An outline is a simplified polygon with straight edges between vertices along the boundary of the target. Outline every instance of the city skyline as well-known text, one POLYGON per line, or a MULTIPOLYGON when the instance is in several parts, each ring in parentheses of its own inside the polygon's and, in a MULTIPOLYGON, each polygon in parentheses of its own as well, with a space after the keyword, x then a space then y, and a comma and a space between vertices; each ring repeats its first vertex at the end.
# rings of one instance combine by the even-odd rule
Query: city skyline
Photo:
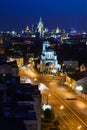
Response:
POLYGON ((14 1, 10 0, 1 0, 0 3, 1 4, 0 11, 0 31, 6 31, 10 30, 15 29, 15 31, 20 31, 24 30, 27 25, 28 25, 31 30, 32 23, 33 24, 38 24, 39 20, 40 16, 41 17, 43 22, 46 28, 47 26, 49 30, 50 29, 55 29, 58 27, 61 29, 69 30, 70 28, 74 28, 79 31, 86 31, 87 33, 87 1, 85 0, 54 0, 41 0, 43 1, 37 0, 37 2, 34 0, 25 0, 27 1, 21 0, 17 1, 17 0, 14 1))

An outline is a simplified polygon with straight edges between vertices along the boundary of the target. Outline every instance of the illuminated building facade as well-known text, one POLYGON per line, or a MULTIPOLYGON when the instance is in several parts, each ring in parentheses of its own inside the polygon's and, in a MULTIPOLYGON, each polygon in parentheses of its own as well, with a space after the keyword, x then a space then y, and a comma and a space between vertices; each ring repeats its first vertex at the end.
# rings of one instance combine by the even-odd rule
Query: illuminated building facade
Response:
POLYGON ((39 34, 40 32, 40 38, 43 38, 44 36, 44 25, 41 18, 40 19, 37 27, 38 29, 39 34))
POLYGON ((40 72, 51 73, 57 73, 58 69, 60 71, 61 70, 61 66, 62 65, 58 64, 57 56, 53 49, 50 47, 50 43, 47 41, 46 40, 43 44, 42 55, 41 54, 40 67, 40 72))
POLYGON ((83 97, 87 99, 87 71, 81 71, 83 72, 79 72, 72 75, 66 75, 66 85, 68 86, 73 90, 80 94, 81 96, 85 96, 86 97, 83 97))

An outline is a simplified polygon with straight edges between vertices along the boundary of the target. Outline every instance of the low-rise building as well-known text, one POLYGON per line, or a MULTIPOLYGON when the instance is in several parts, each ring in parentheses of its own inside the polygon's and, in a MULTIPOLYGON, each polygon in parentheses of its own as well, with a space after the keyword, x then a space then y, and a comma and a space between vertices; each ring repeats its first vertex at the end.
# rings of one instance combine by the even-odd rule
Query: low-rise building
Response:
POLYGON ((13 76, 18 76, 18 67, 16 61, 9 61, 11 62, 5 61, 7 62, 2 62, 0 65, 0 74, 5 74, 3 75, 9 74, 13 76))
POLYGON ((86 94, 87 94, 87 71, 82 71, 84 72, 79 72, 75 74, 71 75, 67 75, 66 78, 66 85, 67 85, 73 90, 79 93, 82 92, 86 94))
POLYGON ((78 61, 70 60, 64 60, 62 66, 62 68, 63 72, 72 73, 74 73, 77 68, 78 70, 78 61))

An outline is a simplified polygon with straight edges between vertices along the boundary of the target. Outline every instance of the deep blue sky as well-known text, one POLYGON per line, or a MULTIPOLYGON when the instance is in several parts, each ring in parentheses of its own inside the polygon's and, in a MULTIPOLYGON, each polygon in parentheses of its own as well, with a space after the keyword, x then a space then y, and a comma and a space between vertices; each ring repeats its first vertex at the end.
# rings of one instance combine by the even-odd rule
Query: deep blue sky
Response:
POLYGON ((46 27, 47 27, 50 29, 54 29, 58 26, 60 28, 69 30, 69 29, 73 27, 74 28, 78 30, 85 31, 87 32, 87 0, 0 0, 0 30, 6 30, 6 31, 14 29, 17 31, 20 31, 25 29, 26 25, 29 25, 30 29, 33 23, 38 23, 40 17, 42 17, 42 19, 46 27))

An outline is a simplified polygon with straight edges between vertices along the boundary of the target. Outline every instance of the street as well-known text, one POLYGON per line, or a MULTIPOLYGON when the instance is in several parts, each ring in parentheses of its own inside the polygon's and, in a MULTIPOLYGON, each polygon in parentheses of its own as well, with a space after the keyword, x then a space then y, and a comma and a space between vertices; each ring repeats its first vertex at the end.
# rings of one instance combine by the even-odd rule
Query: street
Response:
POLYGON ((86 101, 69 88, 66 86, 61 84, 61 82, 63 79, 63 77, 62 76, 44 75, 46 74, 42 75, 43 74, 38 75, 33 69, 33 72, 28 74, 28 69, 30 73, 31 72, 29 68, 27 69, 27 70, 21 70, 21 77, 22 75, 28 77, 29 77, 33 79, 37 78, 39 84, 39 82, 40 82, 44 84, 49 89, 41 91, 42 97, 42 101, 45 105, 47 103, 51 105, 53 110, 55 114, 55 119, 57 119, 59 121, 60 125, 59 124, 60 130, 86 130, 87 128, 87 101, 86 101))

